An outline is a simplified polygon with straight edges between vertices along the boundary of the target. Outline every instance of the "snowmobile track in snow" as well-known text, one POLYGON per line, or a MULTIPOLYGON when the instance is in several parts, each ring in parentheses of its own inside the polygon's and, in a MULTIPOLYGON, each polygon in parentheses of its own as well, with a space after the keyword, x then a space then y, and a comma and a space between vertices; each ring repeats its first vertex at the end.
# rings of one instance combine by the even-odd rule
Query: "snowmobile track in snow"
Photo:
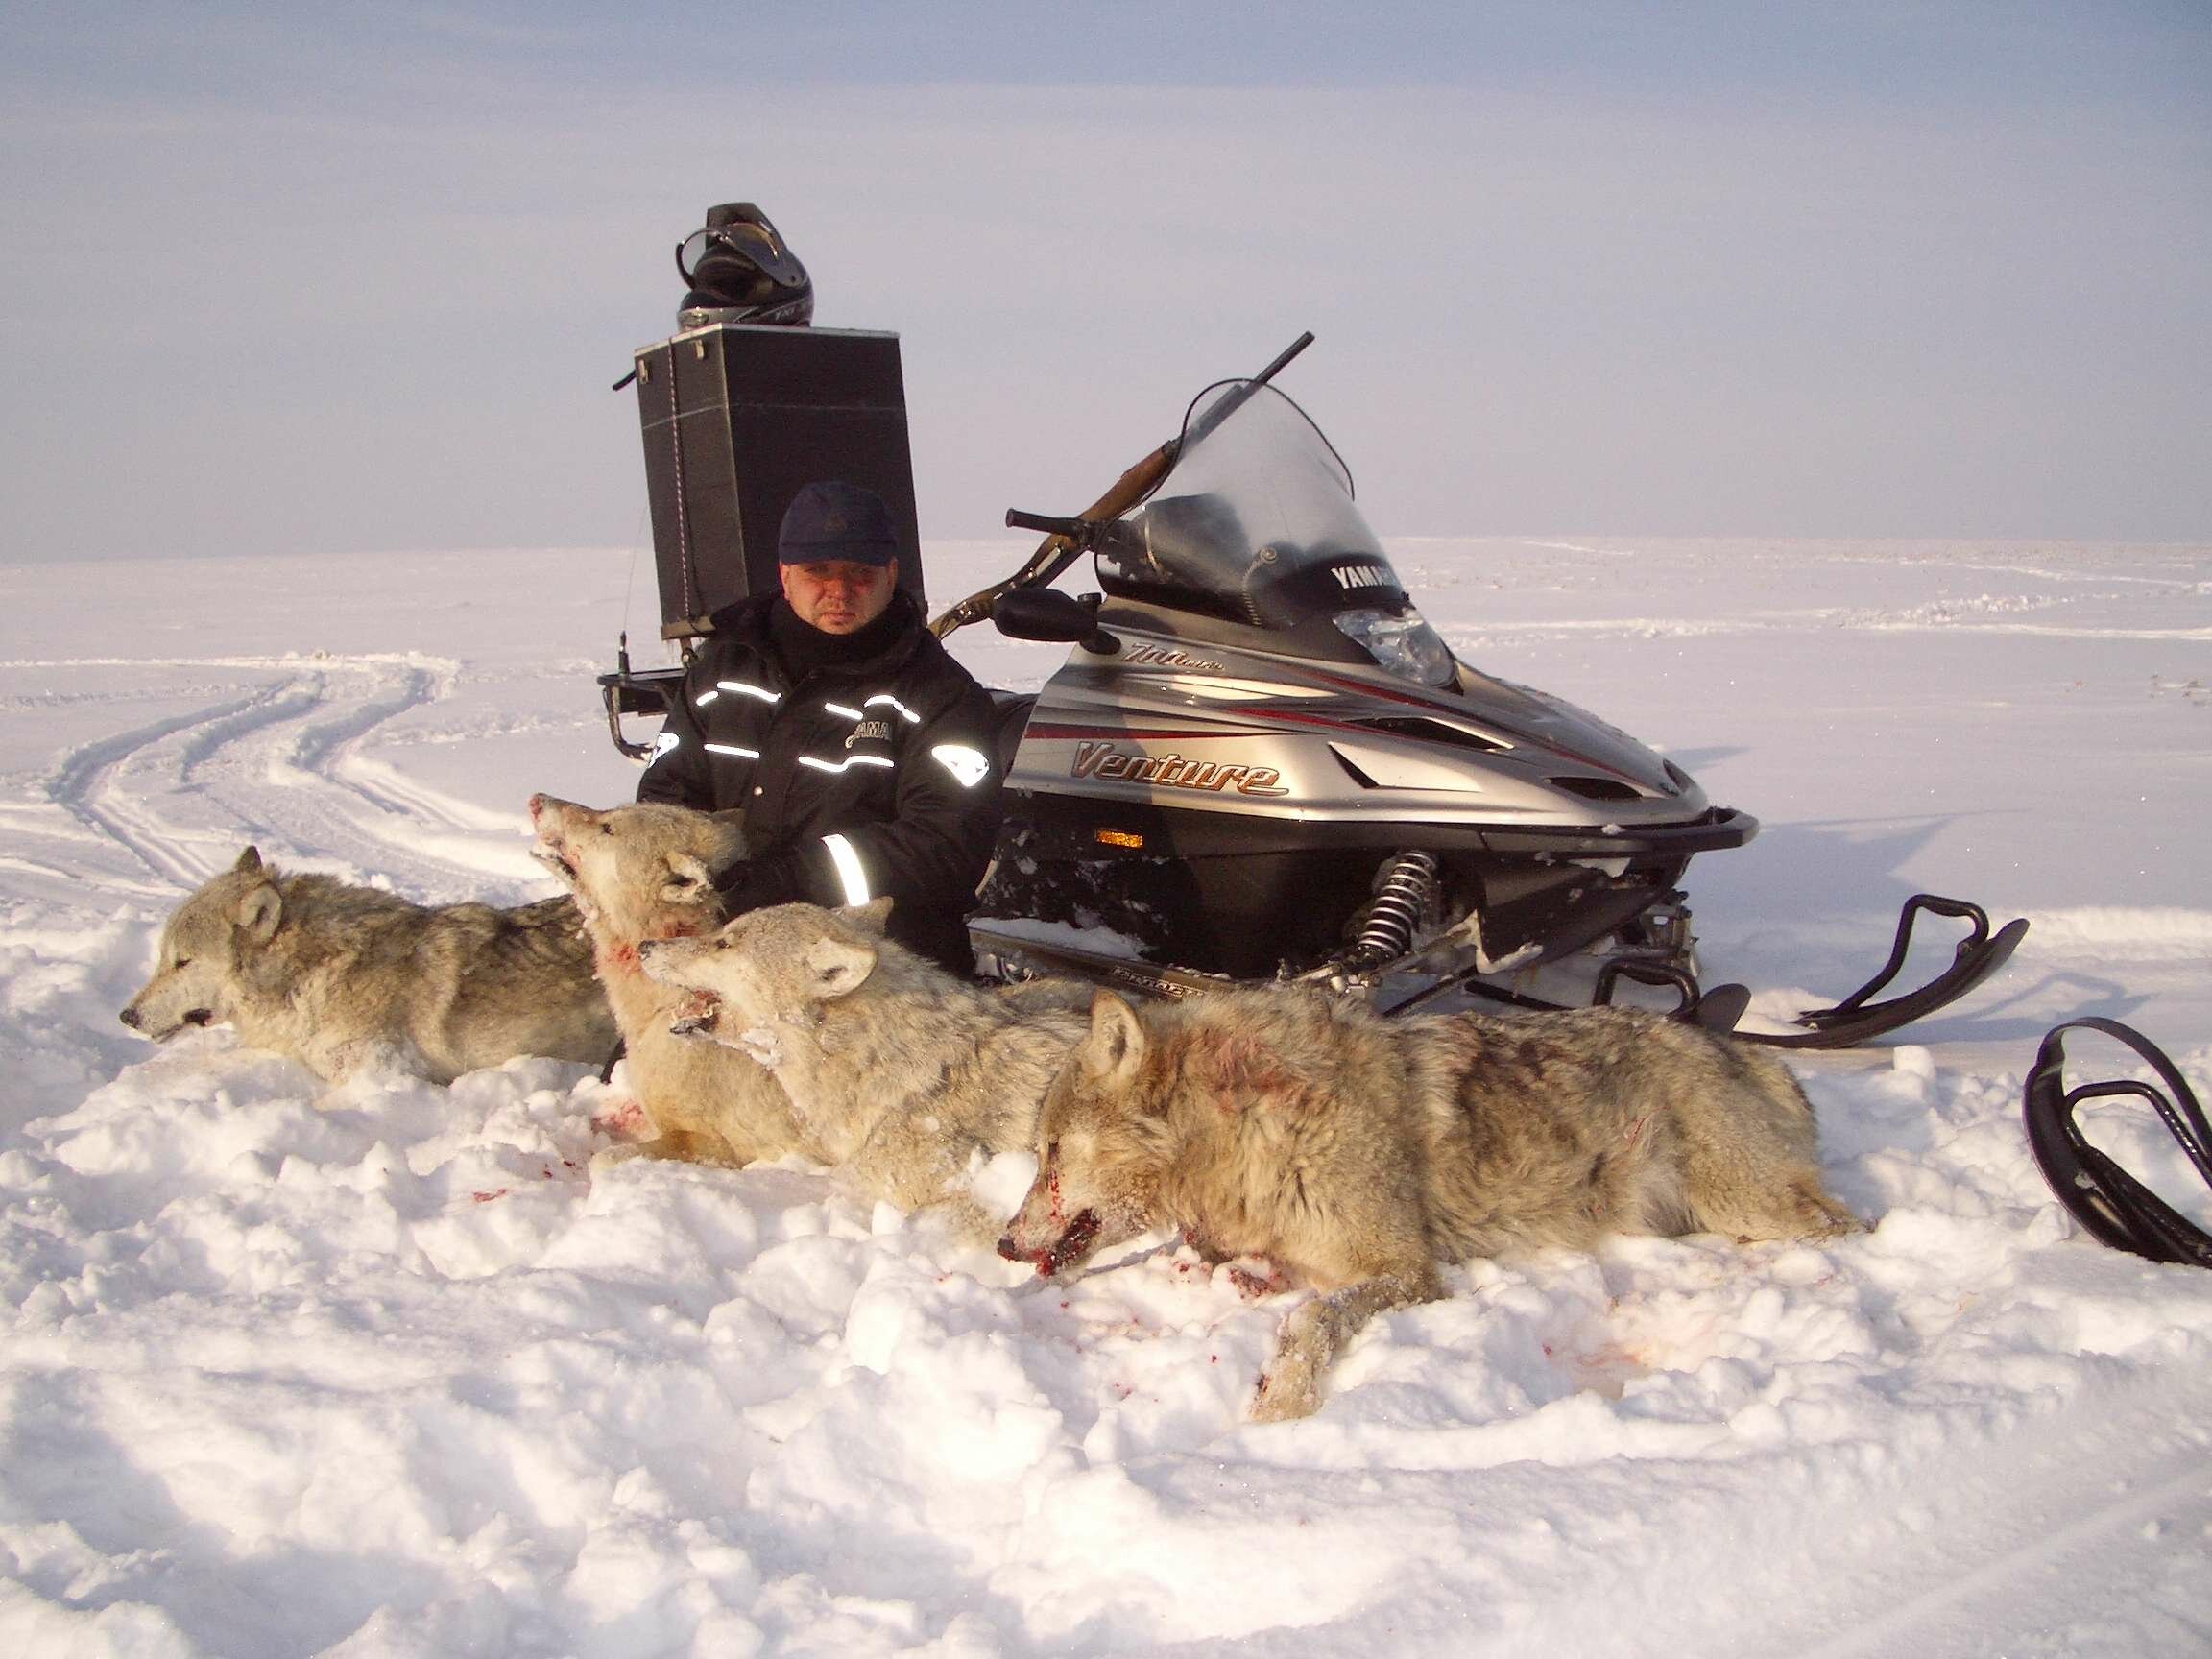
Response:
POLYGON ((14 666, 70 670, 126 666, 141 674, 170 669, 210 669, 276 677, 258 686, 81 745, 65 753, 40 781, 43 794, 100 839, 117 846, 153 875, 161 890, 194 887, 228 864, 246 842, 262 843, 269 854, 390 875, 402 885, 446 891, 467 867, 425 849, 425 830, 484 830, 487 816, 359 756, 362 741, 391 721, 443 700, 458 679, 459 663, 441 659, 381 654, 356 657, 177 659, 114 662, 82 659, 14 666))

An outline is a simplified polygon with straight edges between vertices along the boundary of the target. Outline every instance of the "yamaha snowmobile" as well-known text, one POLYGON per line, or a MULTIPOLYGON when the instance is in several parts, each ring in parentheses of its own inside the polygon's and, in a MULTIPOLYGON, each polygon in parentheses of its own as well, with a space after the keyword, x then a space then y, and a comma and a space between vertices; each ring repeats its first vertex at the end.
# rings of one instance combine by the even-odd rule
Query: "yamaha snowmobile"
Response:
MULTIPOLYGON (((971 929, 980 963, 1004 977, 1061 973, 1170 997, 1226 979, 1303 979, 1331 984, 1396 1013, 1457 994, 1534 1007, 1612 1001, 1627 980, 1701 1023, 1731 1029, 1749 1002, 1743 986, 1701 988, 1680 881, 1693 855, 1745 845, 1759 827, 1744 811, 1712 804, 1688 773, 1592 714, 1459 661, 1423 616, 1357 506, 1350 470, 1306 412, 1270 382, 1310 335, 1256 376, 1211 385, 1190 406, 1180 432, 1078 517, 1009 512, 1008 525, 1046 531, 1046 540, 1013 578, 955 605, 932 624, 941 636, 988 615, 1008 637, 1071 643, 1070 657, 1035 698, 1005 698, 1006 820, 971 929), (1102 592, 1077 599, 1048 585, 1088 553, 1102 592)), ((1889 961, 1870 982, 1833 1007, 1803 1012, 1788 1032, 1741 1034, 1791 1046, 1843 1046, 1893 1028, 1960 997, 2001 967, 2027 929, 2024 919, 1995 930, 1977 905, 1922 894, 1906 904, 1889 961), (1968 924, 1948 968, 1915 990, 1879 998, 1906 962, 1915 920, 1930 913, 1968 924)))
MULTIPOLYGON (((1007 815, 972 930, 979 959, 1004 977, 1058 972, 1167 996, 1230 979, 1301 978, 1334 985, 1395 1013, 1458 995, 1537 1006, 1654 998, 1713 1027, 1732 1027, 1750 1000, 1742 986, 1700 987, 1680 881, 1691 857, 1750 841, 1756 820, 1710 802, 1685 771, 1579 709, 1461 663, 1423 617, 1356 505, 1351 472, 1315 424, 1271 382, 1310 334, 1253 377, 1210 386, 1190 407, 1180 430, 1077 517, 1009 513, 1007 523, 1047 533, 1021 570, 936 617, 939 636, 988 617, 1009 637, 1069 642, 1072 654, 1037 697, 1001 696, 1007 815), (1078 599, 1050 585, 1088 553, 1103 591, 1078 599)), ((664 639, 689 656, 722 606, 778 582, 773 527, 801 484, 831 473, 881 494, 901 533, 900 583, 920 596, 923 571, 897 335, 812 326, 813 279, 757 204, 714 206, 675 255, 686 287, 674 337, 638 349, 619 387, 637 385, 664 639)), ((1966 993, 2005 963, 2028 924, 1991 925, 1976 905, 1920 894, 1906 903, 1888 961, 1866 986, 1761 1041, 1842 1046, 1903 1024, 1966 993), (1882 997, 1905 966, 1915 922, 1933 914, 1967 924, 1948 967, 1915 990, 1882 997)), ((682 686, 682 666, 632 670, 624 638, 616 671, 600 679, 612 738, 633 757, 651 752, 623 734, 623 715, 664 712, 682 686)))

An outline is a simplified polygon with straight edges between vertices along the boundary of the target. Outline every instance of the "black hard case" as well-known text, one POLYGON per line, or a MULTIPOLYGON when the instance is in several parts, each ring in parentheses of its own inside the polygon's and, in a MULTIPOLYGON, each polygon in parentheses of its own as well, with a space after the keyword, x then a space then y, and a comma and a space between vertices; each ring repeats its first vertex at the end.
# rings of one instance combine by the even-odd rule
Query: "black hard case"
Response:
POLYGON ((899 585, 923 600, 924 587, 898 335, 886 332, 728 325, 691 330, 637 350, 637 383, 664 639, 703 634, 709 613, 743 596, 777 589, 777 532, 793 494, 809 481, 838 479, 866 486, 883 496, 901 542, 899 585))

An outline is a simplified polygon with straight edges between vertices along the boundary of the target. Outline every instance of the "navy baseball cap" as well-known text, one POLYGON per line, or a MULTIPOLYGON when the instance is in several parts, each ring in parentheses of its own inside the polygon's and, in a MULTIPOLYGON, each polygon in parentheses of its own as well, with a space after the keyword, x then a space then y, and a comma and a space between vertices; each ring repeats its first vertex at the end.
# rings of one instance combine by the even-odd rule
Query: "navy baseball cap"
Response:
POLYGON ((782 519, 779 536, 779 562, 787 565, 840 561, 880 567, 891 564, 900 550, 888 509, 879 495, 861 486, 834 480, 807 483, 795 495, 782 519))

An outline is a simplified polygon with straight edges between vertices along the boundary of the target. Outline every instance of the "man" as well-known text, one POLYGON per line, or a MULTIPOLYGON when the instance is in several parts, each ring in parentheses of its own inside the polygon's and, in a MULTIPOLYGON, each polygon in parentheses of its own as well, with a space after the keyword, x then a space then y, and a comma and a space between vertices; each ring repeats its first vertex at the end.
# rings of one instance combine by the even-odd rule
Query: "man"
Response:
POLYGON ((1000 816, 992 700, 928 631, 919 603, 897 588, 897 544, 887 508, 871 490, 830 480, 805 485, 786 511, 779 535, 781 594, 750 596, 713 614, 713 632, 690 666, 637 796, 708 810, 743 809, 749 858, 727 874, 731 914, 799 900, 832 906, 891 898, 890 937, 962 975, 974 970, 964 921, 986 865, 1000 816))

